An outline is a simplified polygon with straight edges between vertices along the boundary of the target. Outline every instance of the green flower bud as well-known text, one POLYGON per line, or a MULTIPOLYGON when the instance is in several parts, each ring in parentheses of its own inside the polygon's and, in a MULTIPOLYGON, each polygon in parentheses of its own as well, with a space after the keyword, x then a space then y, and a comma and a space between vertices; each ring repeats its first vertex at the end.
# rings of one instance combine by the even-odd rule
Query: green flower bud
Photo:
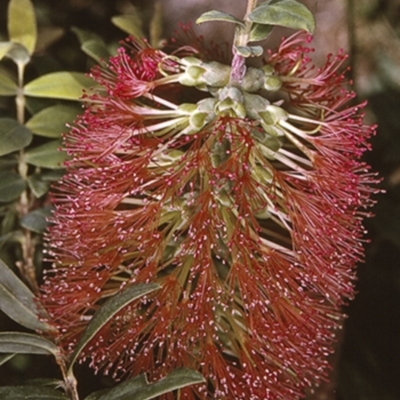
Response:
POLYGON ((257 68, 249 67, 251 68, 248 68, 244 77, 241 85, 242 89, 248 92, 256 92, 262 88, 264 83, 264 73, 261 69, 257 68))
POLYGON ((264 87, 265 89, 271 91, 278 91, 282 86, 282 80, 277 76, 267 76, 266 78, 265 76, 264 87))

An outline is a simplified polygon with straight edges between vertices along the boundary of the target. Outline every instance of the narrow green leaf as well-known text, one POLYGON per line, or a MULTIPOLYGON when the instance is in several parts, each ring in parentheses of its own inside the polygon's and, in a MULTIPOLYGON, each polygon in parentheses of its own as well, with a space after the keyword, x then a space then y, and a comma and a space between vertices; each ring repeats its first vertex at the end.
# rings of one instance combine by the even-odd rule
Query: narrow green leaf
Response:
POLYGON ((63 393, 55 389, 50 388, 31 385, 25 385, 23 386, 6 386, 0 387, 0 396, 1 400, 68 400, 69 398, 63 393))
POLYGON ((129 304, 135 300, 160 288, 159 285, 152 283, 150 284, 140 284, 134 285, 107 300, 101 308, 96 312, 80 339, 71 357, 69 371, 71 371, 74 363, 83 349, 94 337, 101 329, 106 324, 112 319, 115 314, 116 314, 129 304))
POLYGON ((66 127, 66 123, 70 124, 74 121, 77 115, 81 110, 80 106, 60 104, 43 109, 26 122, 25 126, 29 128, 34 134, 41 136, 52 138, 60 138, 62 133, 64 133, 69 129, 66 127))
POLYGON ((20 222, 21 226, 31 231, 42 234, 46 229, 48 224, 47 219, 51 214, 51 206, 46 206, 41 208, 36 209, 21 218, 20 222))
POLYGON ((19 124, 16 120, 9 118, 0 118, 0 156, 11 153, 15 151, 20 150, 24 148, 29 145, 32 139, 32 134, 29 129, 19 124))
POLYGON ((131 14, 129 15, 123 15, 115 16, 111 18, 112 23, 117 27, 128 34, 140 39, 145 37, 143 30, 143 25, 141 16, 138 14, 131 14))
POLYGON ((9 202, 17 199, 26 188, 26 182, 22 179, 20 175, 12 171, 0 171, 0 202, 9 202))
POLYGON ((63 168, 63 164, 68 158, 66 152, 60 150, 62 143, 60 140, 53 140, 42 145, 29 150, 25 152, 24 157, 26 162, 35 166, 47 168, 52 169, 58 169, 63 168))
POLYGON ((271 32, 273 28, 273 25, 267 25, 255 23, 252 26, 250 33, 249 40, 251 42, 257 41, 261 41, 267 38, 271 32))
POLYGON ((1 354, 0 357, 0 366, 6 363, 13 358, 16 354, 1 354))
MULTIPOLYGON (((0 96, 13 96, 17 94, 17 91, 18 87, 17 83, 8 76, 5 72, 0 70, 0 96)), ((1 55, 0 58, 1 60, 1 55)))
POLYGON ((94 81, 83 73, 62 71, 63 72, 55 72, 44 75, 28 83, 24 88, 24 94, 28 96, 49 98, 53 98, 69 100, 77 100, 81 98, 83 93, 83 89, 90 89, 95 85, 94 81))
POLYGON ((149 384, 144 373, 135 377, 123 382, 119 384, 115 387, 109 390, 101 396, 95 400, 109 400, 118 399, 124 395, 129 395, 131 396, 138 392, 149 384))
POLYGON ((85 398, 84 400, 99 400, 104 394, 109 392, 109 389, 102 389, 104 390, 100 390, 93 392, 86 397, 85 398))
POLYGON ((8 32, 10 41, 21 44, 28 50, 29 54, 32 54, 35 48, 37 37, 37 27, 35 14, 33 5, 30 0, 10 0, 8 10, 8 32))
POLYGON ((0 353, 30 354, 47 354, 53 355, 58 358, 59 355, 59 348, 55 344, 48 340, 38 335, 34 334, 18 332, 0 332, 0 353))
POLYGON ((40 320, 38 307, 33 294, 22 282, 4 262, 0 259, 0 309, 12 319, 25 327, 33 330, 50 331, 55 330, 50 325, 40 320))
POLYGON ((277 25, 295 29, 302 29, 312 33, 315 28, 315 21, 312 13, 307 7, 295 0, 279 0, 278 2, 271 4, 262 3, 249 14, 248 19, 249 21, 267 25, 277 25))
POLYGON ((27 178, 27 182, 31 190, 36 198, 39 198, 48 193, 50 186, 50 182, 43 179, 43 174, 35 174, 31 175, 27 178))
POLYGON ((232 15, 227 13, 216 10, 212 10, 202 14, 196 21, 197 24, 200 24, 206 22, 220 21, 225 22, 233 23, 240 26, 244 28, 244 23, 232 15))
POLYGON ((191 385, 205 382, 204 377, 199 372, 185 368, 181 368, 172 372, 164 378, 156 382, 151 383, 147 383, 145 379, 138 380, 139 376, 129 381, 124 382, 113 389, 108 393, 100 398, 99 400, 149 400, 178 389, 191 385))

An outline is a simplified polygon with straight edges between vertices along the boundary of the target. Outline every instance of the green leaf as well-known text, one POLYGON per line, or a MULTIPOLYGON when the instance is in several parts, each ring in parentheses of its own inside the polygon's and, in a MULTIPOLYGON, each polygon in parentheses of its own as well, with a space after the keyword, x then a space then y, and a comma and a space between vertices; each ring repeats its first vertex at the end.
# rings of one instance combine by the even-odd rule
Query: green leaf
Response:
POLYGON ((51 388, 29 385, 25 385, 23 386, 6 386, 0 387, 0 398, 3 400, 68 400, 69 398, 63 393, 57 390, 51 388))
POLYGON ((92 88, 95 84, 93 80, 82 73, 62 71, 63 72, 55 72, 44 75, 28 83, 24 88, 24 93, 26 96, 50 98, 64 99, 67 100, 77 100, 81 98, 83 93, 83 90, 92 88))
POLYGON ((27 182, 31 190, 36 198, 39 198, 48 193, 50 186, 50 182, 43 179, 43 174, 33 174, 27 178, 27 182))
POLYGON ((2 60, 8 53, 13 46, 14 45, 12 42, 8 41, 9 42, 0 42, 0 60, 2 60))
POLYGON ((0 202, 9 202, 17 199, 26 188, 26 182, 22 179, 20 175, 12 171, 0 171, 0 202))
POLYGON ((93 40, 102 41, 102 37, 97 34, 93 32, 79 28, 75 26, 71 28, 71 30, 77 37, 81 45, 86 42, 89 41, 93 40))
POLYGON ((74 121, 77 115, 81 110, 79 106, 58 104, 44 109, 39 112, 26 122, 25 126, 28 127, 31 131, 37 135, 52 138, 58 138, 62 136, 60 135, 68 130, 66 123, 70 124, 74 121))
POLYGON ((250 57, 258 57, 262 55, 263 53, 263 48, 260 46, 235 46, 236 51, 242 56, 247 58, 250 57))
POLYGON ((29 145, 32 139, 32 133, 24 126, 19 124, 16 120, 9 118, 0 118, 0 156, 11 153, 15 151, 20 150, 24 148, 29 145))
POLYGON ((102 389, 104 390, 99 390, 92 393, 87 396, 84 400, 99 400, 104 394, 109 392, 109 389, 102 389))
POLYGON ((47 218, 51 216, 51 206, 46 206, 41 208, 36 209, 21 218, 20 223, 23 227, 31 231, 42 234, 46 230, 48 223, 47 218))
POLYGON ((251 42, 257 41, 261 41, 267 38, 271 32, 273 28, 273 26, 271 25, 267 25, 255 23, 252 26, 250 33, 249 40, 251 42))
POLYGON ((76 34, 79 40, 81 45, 81 49, 90 57, 94 59, 95 61, 100 62, 109 58, 110 54, 107 47, 104 42, 100 36, 92 32, 75 27, 74 26, 71 30, 76 34))
POLYGON ((16 354, 1 354, 0 357, 0 366, 6 363, 13 358, 16 354))
POLYGON ((277 25, 295 29, 302 29, 312 33, 315 28, 315 21, 312 13, 306 6, 294 0, 279 0, 278 2, 271 4, 267 3, 263 3, 253 10, 248 16, 249 21, 267 25, 277 25))
POLYGON ((48 324, 40 320, 38 307, 33 294, 25 285, 1 259, 0 262, 0 309, 12 319, 18 323, 32 330, 52 331, 55 329, 48 324))
POLYGON ((34 334, 18 332, 0 332, 0 353, 29 354, 37 354, 54 355, 55 357, 59 357, 60 350, 55 344, 48 340, 38 335, 34 334))
POLYGON ((10 41, 21 44, 28 50, 29 54, 32 54, 35 48, 37 37, 37 30, 36 19, 33 5, 30 0, 10 0, 8 10, 8 32, 10 41))
MULTIPOLYGON (((18 87, 17 83, 12 80, 5 72, 0 70, 0 96, 13 96, 17 94, 17 91, 18 87)), ((1 60, 1 55, 0 58, 1 60)))
POLYGON ((142 376, 136 377, 119 385, 97 400, 149 400, 178 389, 191 385, 205 382, 204 377, 199 372, 184 368, 182 368, 174 371, 161 380, 151 383, 147 383, 146 379, 142 376))
POLYGON ((29 53, 27 49, 22 45, 18 43, 13 43, 12 47, 7 52, 6 56, 11 59, 19 66, 24 66, 29 62, 31 58, 29 53))
POLYGON ((137 14, 132 14, 128 15, 123 15, 115 16, 111 18, 112 23, 120 29, 128 34, 140 39, 145 37, 142 26, 142 18, 137 14))
POLYGON ((242 21, 238 20, 237 18, 230 14, 223 12, 215 10, 211 10, 202 14, 196 21, 197 24, 200 24, 206 22, 220 21, 225 22, 233 23, 240 26, 244 28, 245 27, 242 21))
POLYGON ((149 384, 145 375, 146 374, 142 374, 123 382, 119 384, 115 387, 109 390, 101 396, 95 400, 105 400, 120 399, 121 396, 128 395, 132 396, 139 391, 144 388, 149 384))
POLYGON ((104 43, 93 40, 92 40, 84 43, 83 43, 81 47, 82 51, 97 62, 100 63, 105 60, 108 60, 110 56, 110 53, 108 49, 104 43))
POLYGON ((24 157, 26 162, 33 165, 38 167, 42 167, 52 169, 59 169, 64 167, 63 164, 68 158, 66 152, 58 150, 62 147, 62 142, 59 140, 53 140, 42 145, 29 150, 24 153, 24 157))
POLYGON ((94 314, 92 319, 83 333, 71 357, 69 371, 71 371, 74 363, 83 349, 94 337, 101 329, 106 324, 112 319, 115 314, 116 314, 129 304, 135 300, 160 288, 159 285, 152 283, 150 284, 138 284, 131 286, 107 300, 95 314, 94 314))

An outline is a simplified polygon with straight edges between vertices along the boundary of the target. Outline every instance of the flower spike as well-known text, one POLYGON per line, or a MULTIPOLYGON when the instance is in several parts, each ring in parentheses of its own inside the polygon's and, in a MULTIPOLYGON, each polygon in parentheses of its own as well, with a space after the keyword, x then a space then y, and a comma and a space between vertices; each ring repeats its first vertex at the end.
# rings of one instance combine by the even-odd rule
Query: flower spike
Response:
MULTIPOLYGON (((65 146, 71 157, 66 175, 53 192, 55 210, 47 237, 47 251, 53 263, 42 287, 42 300, 59 333, 59 339, 67 356, 72 353, 89 320, 106 299, 136 282, 158 282, 160 289, 127 305, 84 349, 80 360, 89 359, 91 367, 118 378, 147 373, 150 380, 157 380, 178 367, 194 368, 204 375, 208 383, 182 389, 180 399, 300 400, 306 388, 325 379, 329 368, 327 359, 344 318, 341 307, 354 296, 355 265, 363 259, 363 217, 368 216, 378 180, 360 158, 369 147, 367 141, 376 129, 363 123, 362 105, 348 105, 354 94, 348 90, 341 68, 345 55, 330 56, 323 68, 315 69, 309 57, 311 36, 300 32, 283 41, 277 51, 269 51, 263 68, 247 68, 241 81, 230 82, 231 66, 202 59, 198 52, 170 55, 133 40, 119 50, 106 67, 93 69, 92 76, 103 88, 86 100, 86 110, 65 137, 65 146)), ((160 398, 174 399, 173 393, 160 398)))

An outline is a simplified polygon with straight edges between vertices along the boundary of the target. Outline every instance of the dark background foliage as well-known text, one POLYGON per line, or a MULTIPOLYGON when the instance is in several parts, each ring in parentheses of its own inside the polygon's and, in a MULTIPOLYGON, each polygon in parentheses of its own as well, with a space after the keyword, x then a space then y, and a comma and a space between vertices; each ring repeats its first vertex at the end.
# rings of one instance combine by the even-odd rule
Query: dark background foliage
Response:
MULTIPOLYGON (((348 318, 338 347, 332 383, 324 386, 314 394, 310 394, 309 399, 366 400, 395 400, 400 398, 399 372, 400 368, 400 326, 399 322, 400 290, 400 107, 400 3, 396 0, 312 0, 304 1, 315 13, 318 26, 316 35, 317 61, 323 60, 325 54, 343 47, 351 54, 352 77, 359 95, 359 100, 367 99, 369 103, 366 118, 369 123, 379 123, 378 135, 372 139, 373 151, 366 155, 367 160, 384 179, 381 185, 388 193, 379 196, 375 210, 376 218, 366 221, 369 241, 366 245, 366 262, 359 267, 356 298, 347 308, 348 318)), ((93 64, 81 50, 78 40, 71 28, 77 27, 99 34, 109 45, 117 45, 118 41, 124 38, 125 34, 111 23, 111 16, 130 13, 132 5, 136 6, 141 12, 145 32, 149 32, 149 22, 154 12, 154 1, 134 0, 130 1, 92 0, 33 0, 43 43, 50 44, 44 49, 39 48, 34 57, 34 61, 27 71, 28 76, 35 77, 49 71, 62 70, 87 71, 93 64)), ((170 34, 178 20, 186 22, 208 9, 217 8, 240 15, 244 7, 244 1, 237 5, 238 10, 230 10, 232 1, 163 0, 164 37, 170 34)), ((25 383, 28 379, 50 377, 59 369, 49 358, 38 356, 18 356, 0 368, 0 385, 25 383)), ((109 385, 106 378, 94 378, 90 371, 81 365, 76 374, 85 385, 79 389, 86 394, 97 388, 109 385)), ((0 40, 5 40, 8 1, 2 0, 0 4, 0 40)), ((0 315, 1 330, 17 330, 21 329, 4 315, 0 315)), ((0 116, 10 116, 10 104, 2 100, 0 104, 0 116)), ((216 33, 203 28, 202 32, 206 38, 215 37, 216 33)), ((217 34, 229 40, 230 31, 223 30, 217 34)))

